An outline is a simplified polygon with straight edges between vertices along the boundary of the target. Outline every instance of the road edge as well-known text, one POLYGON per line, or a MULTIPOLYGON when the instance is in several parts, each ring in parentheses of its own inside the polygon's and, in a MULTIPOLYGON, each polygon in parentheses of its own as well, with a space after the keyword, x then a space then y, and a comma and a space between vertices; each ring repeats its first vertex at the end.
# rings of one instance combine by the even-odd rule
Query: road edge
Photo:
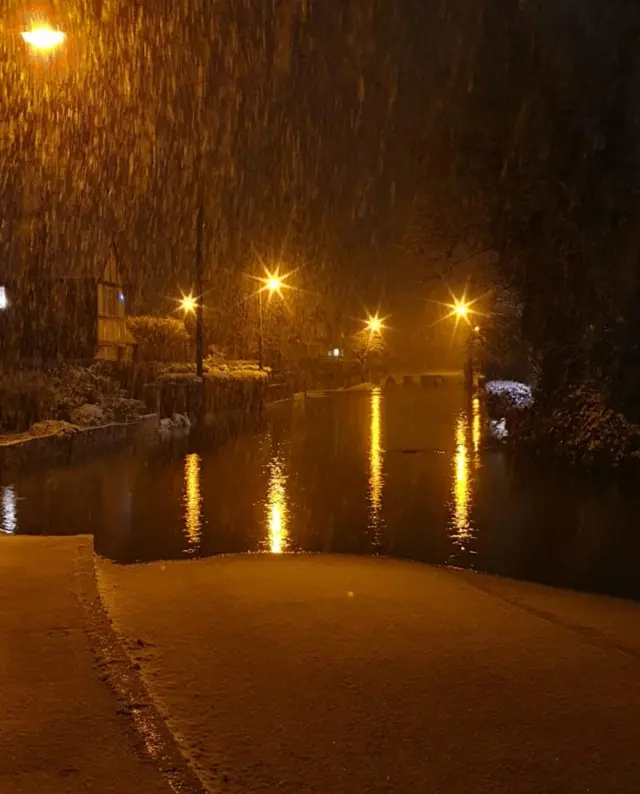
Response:
POLYGON ((132 659, 114 630, 105 607, 100 597, 97 584, 95 558, 92 536, 80 541, 77 549, 75 563, 78 586, 78 596, 85 615, 85 625, 91 648, 96 660, 96 673, 111 689, 121 705, 122 712, 130 718, 136 735, 140 741, 140 750, 157 768, 176 794, 211 794, 211 790, 205 786, 181 750, 179 745, 152 699, 139 672, 140 665, 132 659))

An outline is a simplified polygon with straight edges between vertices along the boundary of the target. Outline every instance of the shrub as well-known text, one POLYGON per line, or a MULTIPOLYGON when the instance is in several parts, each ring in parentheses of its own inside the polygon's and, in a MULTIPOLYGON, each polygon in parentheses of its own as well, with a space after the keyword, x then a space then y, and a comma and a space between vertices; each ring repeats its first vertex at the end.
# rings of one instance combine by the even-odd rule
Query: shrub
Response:
POLYGON ((503 419, 511 410, 522 410, 532 407, 533 399, 531 388, 522 382, 501 380, 487 382, 485 386, 487 397, 487 408, 490 416, 495 419, 503 419))
POLYGON ((132 316, 127 318, 127 326, 136 341, 139 360, 144 361, 169 362, 177 362, 186 361, 190 355, 191 340, 183 322, 175 318, 147 316, 132 316))
POLYGON ((605 395, 595 385, 583 384, 565 390, 546 405, 532 408, 511 416, 509 424, 510 434, 515 441, 527 445, 540 452, 563 460, 569 464, 587 467, 606 466, 616 467, 628 459, 636 456, 640 447, 640 428, 629 423, 625 417, 608 407, 605 395))
POLYGON ((97 405, 85 404, 71 411, 71 422, 75 425, 87 427, 93 427, 102 425, 106 423, 106 417, 104 411, 97 405))

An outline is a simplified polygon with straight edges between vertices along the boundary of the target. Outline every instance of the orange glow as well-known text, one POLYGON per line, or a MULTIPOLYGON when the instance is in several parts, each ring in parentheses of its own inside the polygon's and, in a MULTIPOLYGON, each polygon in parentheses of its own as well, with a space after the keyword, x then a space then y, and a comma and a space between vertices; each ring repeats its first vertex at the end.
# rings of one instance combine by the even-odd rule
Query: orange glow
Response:
POLYGON ((54 29, 46 24, 39 24, 39 25, 21 33, 22 39, 35 51, 42 53, 46 53, 51 52, 61 46, 65 40, 66 36, 62 31, 54 29))
POLYGON ((183 297, 180 303, 180 306, 183 311, 188 314, 190 313, 194 313, 198 305, 196 300, 191 294, 183 297))
POLYGON ((285 281, 290 277, 290 273, 284 274, 280 274, 279 270, 271 271, 265 269, 265 275, 263 278, 257 279, 262 283, 261 292, 267 292, 269 297, 271 297, 276 294, 281 297, 284 289, 290 288, 290 285, 285 281))
POLYGON ((380 336, 385 329, 385 320, 388 318, 381 318, 378 313, 374 315, 369 315, 365 322, 366 328, 372 336, 380 336))

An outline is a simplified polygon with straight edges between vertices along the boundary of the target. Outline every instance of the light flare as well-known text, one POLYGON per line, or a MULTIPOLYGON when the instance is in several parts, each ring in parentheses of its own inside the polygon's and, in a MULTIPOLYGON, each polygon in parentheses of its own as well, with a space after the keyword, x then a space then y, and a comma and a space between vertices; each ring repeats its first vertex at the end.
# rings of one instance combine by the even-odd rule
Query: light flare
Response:
POLYGON ((66 36, 64 32, 57 30, 46 24, 38 24, 30 29, 21 33, 22 39, 35 51, 42 53, 52 52, 64 43, 66 36))
POLYGON ((190 314, 195 313, 198 303, 195 297, 191 294, 182 297, 180 303, 180 307, 186 314, 190 314))
POLYGON ((283 298, 283 291, 287 289, 291 289, 291 285, 287 283, 287 279, 293 274, 289 273, 281 274, 278 269, 271 271, 265 268, 265 276, 257 279, 262 285, 259 292, 266 292, 269 298, 275 295, 283 298))

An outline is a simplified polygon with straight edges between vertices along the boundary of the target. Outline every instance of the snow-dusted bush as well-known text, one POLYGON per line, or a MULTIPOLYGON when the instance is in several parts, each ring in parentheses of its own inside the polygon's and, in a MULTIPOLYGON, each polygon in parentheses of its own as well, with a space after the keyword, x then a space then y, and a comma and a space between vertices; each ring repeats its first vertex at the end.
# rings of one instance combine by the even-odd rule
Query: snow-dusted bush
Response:
POLYGON ((118 422, 126 422, 135 421, 148 412, 143 401, 120 396, 107 400, 103 406, 103 409, 108 420, 118 422))
POLYGON ((54 392, 57 418, 68 419, 73 410, 86 404, 93 405, 102 405, 107 399, 121 397, 124 393, 118 383, 103 373, 100 363, 85 367, 62 364, 45 374, 54 392))
POLYGON ((159 422, 158 432, 161 439, 165 439, 176 436, 180 437, 188 434, 191 427, 191 423, 188 417, 182 414, 174 413, 172 417, 163 419, 159 422))
POLYGON ((85 404, 72 410, 70 416, 72 424, 84 427, 94 427, 103 425, 107 422, 107 418, 104 412, 99 406, 90 404, 85 404))
POLYGON ((513 439, 543 453, 563 460, 568 463, 585 467, 602 466, 617 466, 627 459, 637 456, 640 445, 640 428, 628 422, 625 417, 608 407, 606 397, 597 387, 590 384, 583 384, 567 390, 539 409, 535 407, 514 417, 509 429, 513 439))
MULTIPOLYGON (((257 362, 249 361, 222 361, 217 357, 209 357, 204 362, 204 372, 206 377, 225 381, 234 380, 264 380, 268 378, 270 372, 268 368, 260 369, 257 362)), ((157 379, 162 382, 173 381, 187 381, 194 380, 196 376, 195 363, 170 363, 162 366, 158 373, 157 379)))
POLYGON ((0 374, 0 425, 6 432, 21 432, 45 420, 58 420, 83 426, 97 426, 109 421, 128 421, 136 419, 146 411, 142 402, 129 399, 117 381, 105 374, 100 363, 87 367, 61 364, 47 371, 23 370, 0 374))
POLYGON ((71 435, 77 432, 77 428, 73 425, 61 420, 43 420, 32 425, 29 429, 29 435, 36 437, 40 437, 52 435, 71 435))
POLYGON ((485 384, 485 389, 487 397, 487 408, 490 416, 498 420, 504 418, 511 410, 523 410, 529 408, 533 405, 533 397, 531 388, 522 382, 501 380, 499 381, 490 381, 485 384))
POLYGON ((182 361, 188 358, 191 345, 190 338, 184 323, 179 319, 171 317, 158 317, 146 316, 131 316, 127 318, 127 328, 136 340, 139 360, 144 361, 165 362, 182 361))

